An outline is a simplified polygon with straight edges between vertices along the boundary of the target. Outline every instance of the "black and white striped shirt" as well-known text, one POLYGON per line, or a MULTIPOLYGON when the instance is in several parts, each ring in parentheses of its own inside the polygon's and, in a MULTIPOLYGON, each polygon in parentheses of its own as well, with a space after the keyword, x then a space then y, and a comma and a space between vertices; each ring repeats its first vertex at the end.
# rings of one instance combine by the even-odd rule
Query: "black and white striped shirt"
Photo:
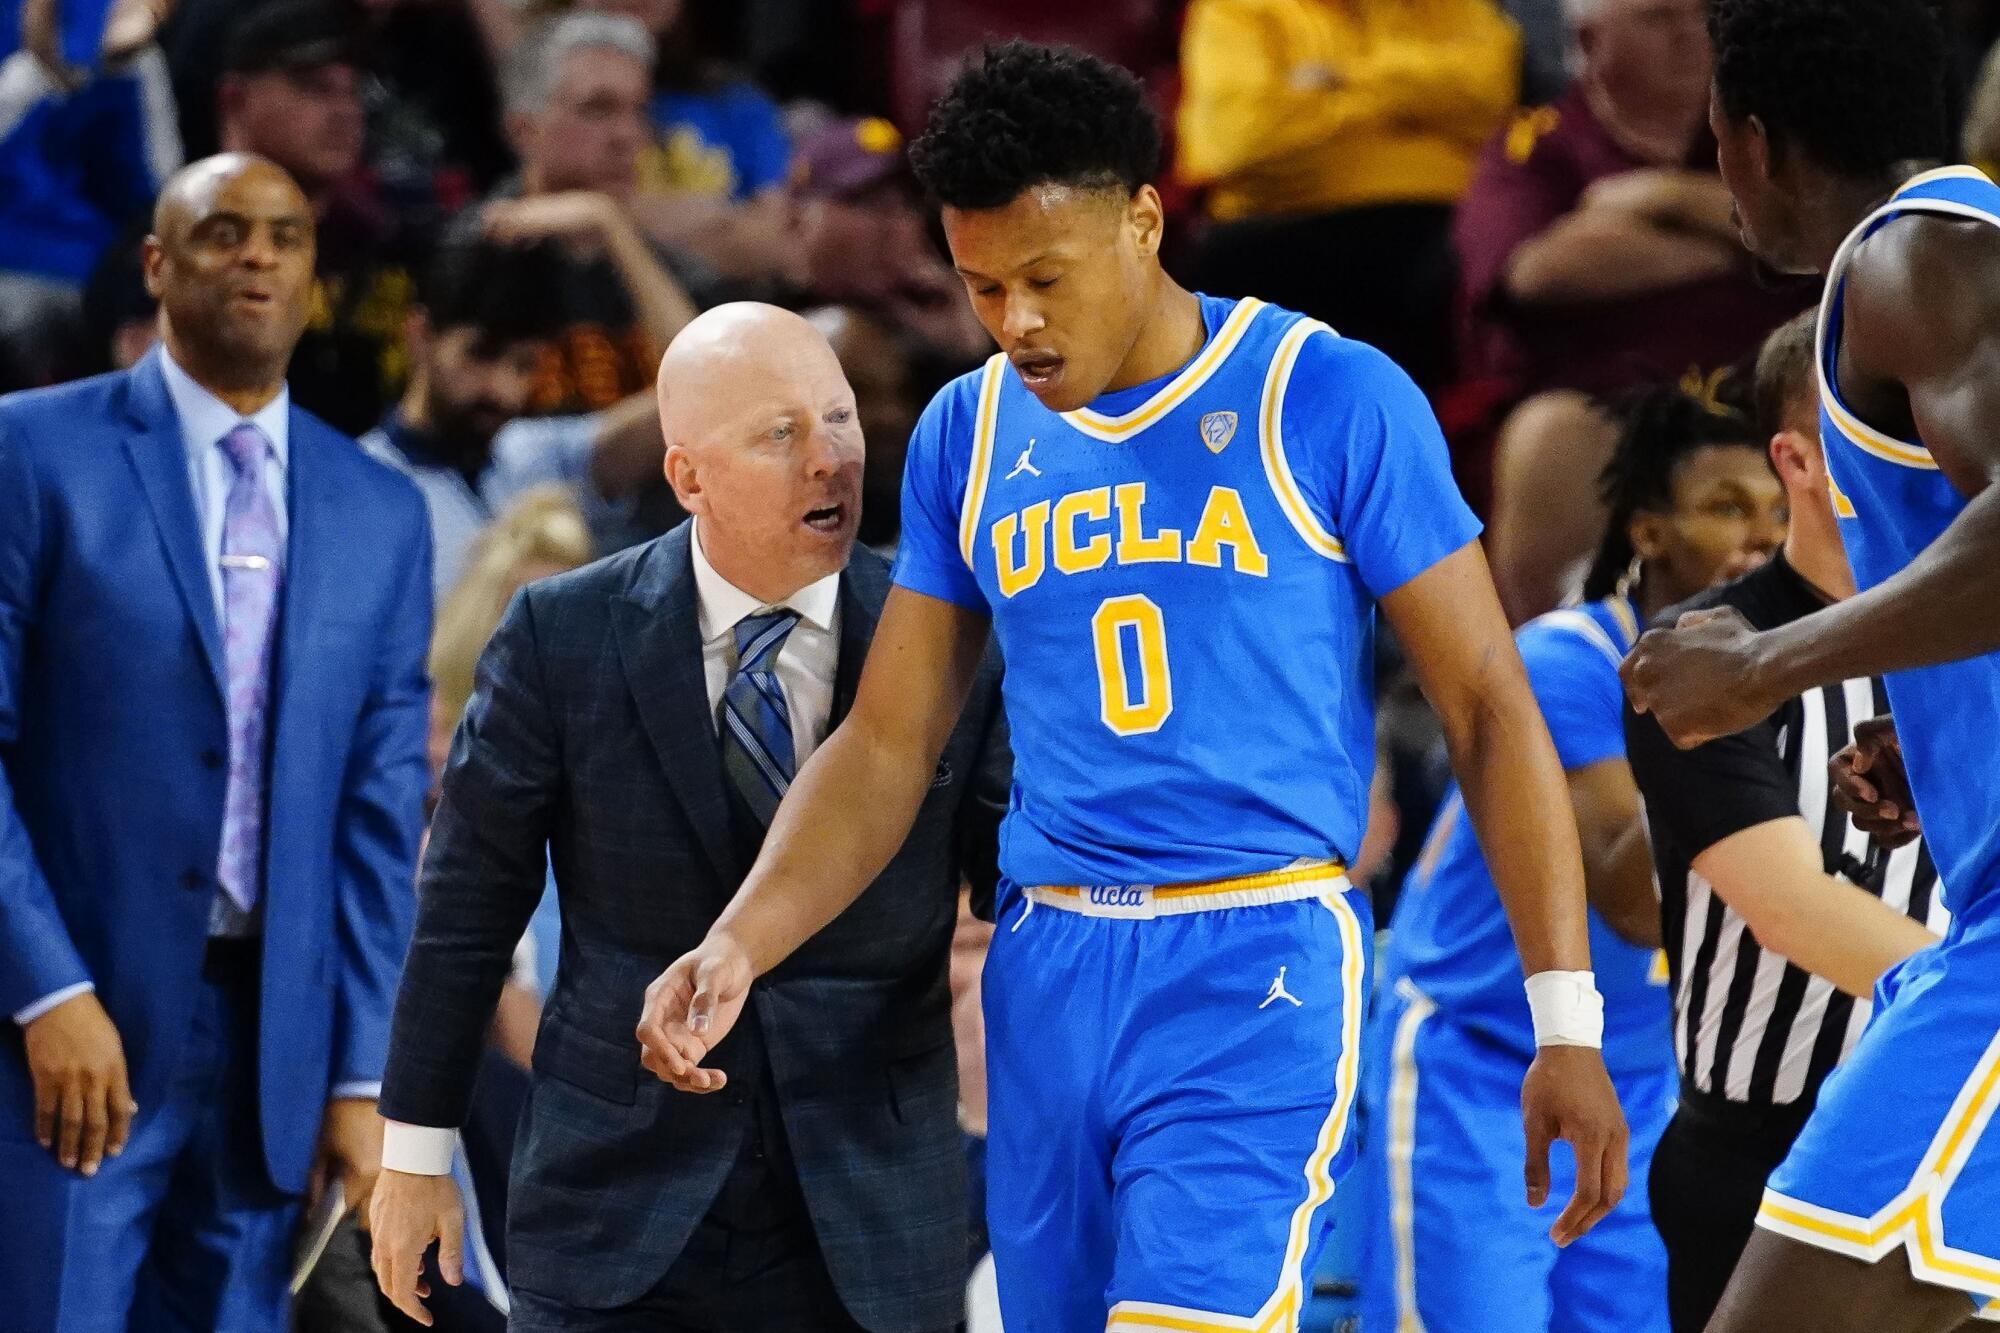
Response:
MULTIPOLYGON (((1871 1007, 1761 947, 1740 916, 1691 868, 1694 857, 1731 834, 1779 818, 1800 815, 1821 843, 1825 871, 1860 886, 1938 932, 1948 919, 1939 895, 1937 873, 1921 840, 1885 854, 1834 805, 1827 770, 1829 757, 1850 742, 1854 725, 1888 710, 1880 680, 1859 679, 1806 692, 1753 728, 1684 752, 1673 747, 1652 719, 1627 712, 1628 753, 1645 805, 1662 897, 1663 929, 1673 995, 1675 1051, 1686 1087, 1733 1102, 1783 1106, 1810 1095, 1856 1041, 1871 1007)), ((1732 605, 1762 630, 1817 611, 1825 602, 1777 555, 1767 565, 1668 614, 1715 605, 1732 605)))

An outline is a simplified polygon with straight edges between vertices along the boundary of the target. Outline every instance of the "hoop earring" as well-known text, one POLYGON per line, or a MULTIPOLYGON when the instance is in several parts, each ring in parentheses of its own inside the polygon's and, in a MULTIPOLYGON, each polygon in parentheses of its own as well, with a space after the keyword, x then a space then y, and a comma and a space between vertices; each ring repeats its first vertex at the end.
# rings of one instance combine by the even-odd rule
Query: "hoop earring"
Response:
POLYGON ((1617 597, 1629 599, 1632 589, 1636 587, 1643 575, 1643 563, 1641 557, 1635 553, 1627 568, 1615 584, 1614 593, 1617 597))

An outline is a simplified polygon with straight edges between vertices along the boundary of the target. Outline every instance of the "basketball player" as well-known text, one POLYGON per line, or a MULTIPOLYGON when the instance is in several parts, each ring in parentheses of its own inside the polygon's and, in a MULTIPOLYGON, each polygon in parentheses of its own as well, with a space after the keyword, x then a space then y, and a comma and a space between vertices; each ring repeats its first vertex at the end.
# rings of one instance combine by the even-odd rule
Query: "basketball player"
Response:
POLYGON ((1994 760, 2000 713, 2000 456, 2000 190, 1972 168, 1934 166, 1946 149, 1946 54, 1939 25, 1923 0, 1719 0, 1711 15, 1718 56, 1711 116, 1748 245, 1778 267, 1827 274, 1818 341, 1826 460, 1859 596, 1761 633, 1735 612, 1712 611, 1643 638, 1624 669, 1631 698, 1683 746, 1743 729, 1803 689, 1883 673, 1912 792, 1954 918, 1944 944, 1911 957, 1883 978, 1871 1026, 1829 1080, 1792 1151, 1770 1178, 1754 1236, 1709 1327, 1712 1333, 1921 1333, 1952 1328, 2000 1294, 2000 1134, 1987 1128, 2000 1098, 2000 802, 1994 760))
MULTIPOLYGON (((1160 268, 1159 136, 1136 79, 1082 54, 1015 43, 991 50, 956 80, 911 153, 918 175, 943 204, 946 236, 975 311, 1004 353, 939 393, 910 442, 895 579, 853 710, 795 780, 751 874, 704 944, 655 980, 639 1029, 648 1068, 682 1090, 713 1091, 722 1080, 699 1062, 737 1019, 750 984, 855 898, 906 835, 991 628, 1003 647, 1018 780, 1002 840, 1001 923, 985 973, 990 1085, 989 1218, 1009 1333, 1091 1330, 1282 1330, 1296 1327, 1334 1183, 1352 1159, 1369 908, 1342 872, 1360 841, 1374 754, 1370 656, 1378 601, 1440 712, 1474 824, 1493 833, 1493 868, 1520 946, 1541 1049, 1523 1085, 1529 1202, 1544 1201, 1550 1138, 1570 1140, 1577 1188, 1552 1230, 1559 1244, 1584 1234, 1625 1187, 1625 1129, 1600 1053, 1602 1006, 1591 979, 1578 843, 1556 757, 1507 631, 1435 421, 1413 383, 1378 352, 1269 305, 1202 298, 1175 285, 1160 268)), ((890 1071, 862 1070, 856 1096, 890 1095, 890 1071)))
MULTIPOLYGON (((1363 1100, 1368 1125, 1361 1301, 1363 1329, 1479 1330, 1483 1333, 1667 1333, 1666 1307, 1634 1296, 1667 1290, 1667 1255, 1642 1191, 1635 1191, 1586 1238, 1560 1251, 1539 1241, 1546 1219, 1521 1204, 1513 1182, 1520 1135, 1513 1094, 1535 1052, 1529 1012, 1513 973, 1514 952, 1483 852, 1455 791, 1447 796, 1395 909, 1370 1036, 1363 1100)), ((1662 919, 1633 770, 1627 762, 1618 666, 1644 625, 1673 604, 1762 564, 1785 535, 1785 495, 1746 416, 1672 388, 1657 388, 1634 400, 1598 488, 1611 519, 1584 586, 1584 603, 1541 616, 1518 631, 1517 643, 1562 764, 1584 848, 1595 968, 1606 1006, 1605 1056, 1630 1128, 1629 1164, 1636 1176, 1646 1171, 1676 1097, 1666 971, 1658 966, 1662 919)))

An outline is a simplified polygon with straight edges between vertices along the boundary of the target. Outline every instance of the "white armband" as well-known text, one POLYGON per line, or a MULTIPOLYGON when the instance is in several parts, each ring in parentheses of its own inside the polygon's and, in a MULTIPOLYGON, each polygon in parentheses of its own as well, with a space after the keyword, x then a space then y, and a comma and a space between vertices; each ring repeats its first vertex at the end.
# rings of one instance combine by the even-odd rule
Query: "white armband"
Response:
POLYGON ((1594 984, 1594 973, 1587 971, 1544 971, 1528 977, 1525 984, 1537 1047, 1559 1045, 1601 1048, 1603 1032, 1603 1001, 1594 984))

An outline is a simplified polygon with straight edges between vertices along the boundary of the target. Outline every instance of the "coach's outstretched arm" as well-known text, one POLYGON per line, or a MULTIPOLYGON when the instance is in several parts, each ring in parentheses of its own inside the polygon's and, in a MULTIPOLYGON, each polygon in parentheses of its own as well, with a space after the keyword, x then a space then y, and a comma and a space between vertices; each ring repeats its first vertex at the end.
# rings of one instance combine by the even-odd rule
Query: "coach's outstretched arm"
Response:
POLYGON ((1528 1202, 1539 1207, 1548 1195, 1548 1146, 1558 1137, 1571 1143, 1576 1159, 1576 1191, 1549 1234, 1561 1246, 1581 1236, 1616 1205, 1627 1185, 1627 1128, 1601 1056, 1601 1005, 1579 974, 1590 970, 1582 860, 1565 778, 1497 598, 1482 551, 1473 541, 1381 598, 1381 609, 1400 639, 1426 696, 1440 716, 1456 777, 1512 928, 1530 984, 1539 1050, 1522 1088, 1528 1202))
POLYGON ((698 1093, 721 1089, 726 1076, 699 1063, 737 1021, 753 979, 771 969, 849 906, 892 858, 909 832, 978 668, 991 627, 984 615, 896 586, 886 600, 852 710, 802 768, 776 813, 755 865, 702 944, 672 964, 650 985, 637 1031, 645 1067, 677 1088, 698 1093))

